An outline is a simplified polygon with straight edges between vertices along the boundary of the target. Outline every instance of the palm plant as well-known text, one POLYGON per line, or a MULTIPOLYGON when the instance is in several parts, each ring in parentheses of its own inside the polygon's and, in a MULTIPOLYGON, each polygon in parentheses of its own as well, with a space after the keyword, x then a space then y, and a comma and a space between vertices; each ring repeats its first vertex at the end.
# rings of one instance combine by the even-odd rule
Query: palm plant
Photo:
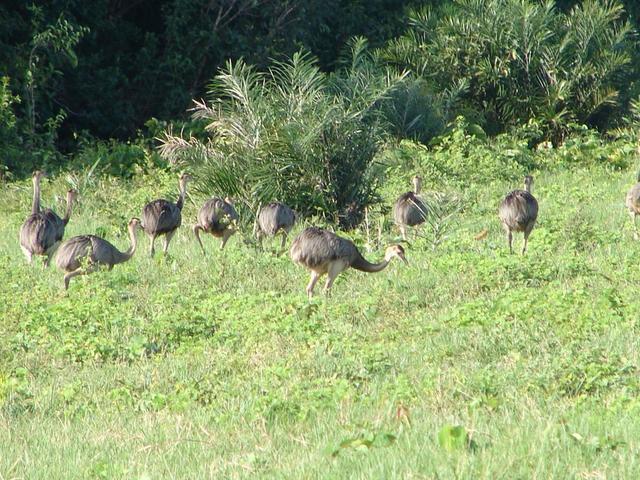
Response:
POLYGON ((286 202, 303 215, 319 215, 348 228, 361 221, 365 207, 378 201, 377 186, 371 167, 376 153, 386 135, 381 106, 405 74, 383 70, 369 52, 365 40, 355 39, 337 72, 330 74, 319 71, 315 59, 300 51, 284 62, 275 62, 267 72, 259 72, 242 61, 228 63, 210 85, 208 101, 196 101, 192 117, 206 122, 210 136, 205 140, 184 138, 168 129, 162 139, 161 154, 172 161, 188 165, 197 172, 197 188, 201 193, 233 196, 240 211, 255 212, 258 205, 276 199, 286 202))
POLYGON ((632 46, 630 25, 624 18, 623 6, 617 1, 584 0, 566 14, 556 9, 554 0, 535 2, 528 0, 454 0, 452 9, 435 12, 428 10, 413 12, 409 32, 390 44, 380 55, 390 64, 411 70, 429 82, 434 92, 443 92, 464 81, 467 87, 461 94, 457 109, 483 119, 485 130, 495 133, 535 118, 541 120, 549 138, 560 141, 570 122, 605 125, 611 116, 618 114, 620 91, 629 87, 625 77, 630 69, 632 46))

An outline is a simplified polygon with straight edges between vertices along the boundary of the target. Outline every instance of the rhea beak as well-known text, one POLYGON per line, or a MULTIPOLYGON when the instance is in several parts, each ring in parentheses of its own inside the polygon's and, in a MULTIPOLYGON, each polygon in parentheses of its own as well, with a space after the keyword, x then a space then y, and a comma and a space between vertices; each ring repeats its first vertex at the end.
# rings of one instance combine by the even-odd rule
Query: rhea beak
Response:
POLYGON ((405 253, 398 253, 397 256, 406 264, 404 265, 408 265, 408 262, 404 254, 405 253))

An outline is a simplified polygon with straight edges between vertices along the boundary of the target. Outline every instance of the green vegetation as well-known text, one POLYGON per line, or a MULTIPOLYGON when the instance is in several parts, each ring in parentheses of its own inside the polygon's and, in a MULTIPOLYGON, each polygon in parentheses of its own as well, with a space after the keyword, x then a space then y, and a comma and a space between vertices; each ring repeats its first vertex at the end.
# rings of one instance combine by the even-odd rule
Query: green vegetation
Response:
MULTIPOLYGON (((634 241, 622 198, 634 178, 635 144, 625 139, 607 143, 589 132, 558 149, 531 151, 524 145, 487 142, 456 128, 439 149, 432 152, 408 141, 381 154, 386 176, 382 194, 389 205, 417 170, 430 180, 425 195, 432 200, 457 197, 461 207, 450 215, 439 243, 432 242, 436 229, 428 225, 408 248, 409 267, 395 264, 382 274, 345 273, 337 279, 332 298, 307 301, 304 291, 308 273, 284 258, 257 251, 247 235, 234 236, 222 256, 216 251, 204 261, 189 230, 202 197, 196 196, 185 206, 185 224, 175 238, 171 257, 149 259, 146 242, 133 260, 108 271, 77 279, 65 295, 60 272, 27 266, 18 247, 16 233, 30 205, 30 183, 7 184, 0 193, 7 212, 0 225, 0 355, 0 472, 4 477, 53 478, 265 477, 270 478, 408 478, 412 477, 509 478, 635 478, 639 472, 638 335, 640 312, 634 280, 639 244, 634 241), (496 215, 497 202, 533 168, 541 213, 526 258, 509 254, 496 215), (505 174, 497 177, 466 176, 465 156, 505 174), (473 239, 483 228, 489 231, 486 240, 473 239)), ((155 173, 122 181, 87 173, 44 183, 44 201, 60 210, 69 179, 82 189, 67 235, 97 231, 120 246, 126 244, 125 221, 149 198, 175 195, 175 175, 155 173)), ((376 258, 396 235, 385 218, 371 212, 366 224, 349 234, 370 258, 376 258)))
POLYGON ((379 201, 377 179, 373 168, 374 158, 386 135, 384 113, 380 107, 388 100, 388 94, 403 80, 403 75, 386 72, 367 50, 365 39, 355 39, 350 46, 350 55, 343 60, 344 66, 331 75, 324 74, 307 54, 296 53, 289 62, 273 64, 266 76, 242 62, 228 65, 213 81, 210 91, 211 102, 197 102, 194 114, 195 120, 204 120, 211 135, 206 141, 173 134, 172 129, 164 136, 160 151, 170 162, 195 171, 200 191, 233 196, 241 210, 246 211, 245 220, 262 205, 276 199, 285 202, 304 216, 317 215, 346 228, 351 228, 361 223, 366 208, 379 201))
POLYGON ((636 284, 639 244, 634 238, 623 198, 637 177, 640 115, 640 74, 636 32, 640 9, 634 1, 428 0, 171 0, 10 2, 0 4, 0 333, 0 478, 639 478, 640 304, 636 284), (177 197, 177 175, 185 169, 195 176, 169 256, 150 258, 145 237, 132 261, 73 281, 65 293, 61 272, 26 263, 18 243, 18 230, 30 210, 31 184, 26 178, 37 167, 51 174, 43 183, 43 204, 61 213, 67 188, 77 189, 80 197, 64 236, 95 233, 121 247, 129 244, 125 225, 150 199, 177 197), (423 177, 429 218, 406 246, 408 267, 397 262, 378 275, 348 270, 337 278, 332 298, 306 299, 308 272, 267 248, 261 251, 251 233, 256 209, 270 200, 286 201, 300 214, 294 235, 307 225, 324 226, 352 239, 368 259, 375 260, 399 237, 388 213, 415 173, 423 177), (510 255, 496 213, 501 198, 532 173, 541 211, 525 257, 510 255), (191 232, 199 206, 211 195, 235 197, 241 227, 222 254, 208 235, 204 258, 191 232))

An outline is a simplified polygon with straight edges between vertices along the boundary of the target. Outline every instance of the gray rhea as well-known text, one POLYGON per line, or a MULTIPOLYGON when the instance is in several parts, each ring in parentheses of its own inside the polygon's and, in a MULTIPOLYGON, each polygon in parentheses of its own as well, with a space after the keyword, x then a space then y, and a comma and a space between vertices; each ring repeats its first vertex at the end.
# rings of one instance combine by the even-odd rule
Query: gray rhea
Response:
POLYGON ((257 230, 256 235, 261 244, 264 237, 275 237, 279 232, 282 236, 281 245, 281 250, 284 250, 287 237, 295 223, 295 213, 290 207, 283 203, 279 202, 272 202, 260 209, 257 219, 257 230))
POLYGON ((206 254, 200 235, 200 230, 208 233, 217 238, 221 238, 221 250, 224 248, 229 238, 235 233, 236 229, 235 224, 239 217, 230 199, 226 197, 224 200, 214 197, 205 202, 197 214, 197 223, 193 226, 193 231, 204 255, 206 254))
POLYGON ((414 192, 409 191, 403 194, 396 200, 393 209, 393 213, 394 221, 400 230, 403 240, 407 241, 407 227, 415 227, 425 222, 427 213, 427 207, 425 203, 419 196, 422 185, 422 177, 415 175, 412 180, 414 187, 414 192))
POLYGON ((625 203, 627 207, 633 224, 634 234, 634 239, 638 239, 639 235, 636 220, 637 217, 640 213, 640 173, 638 176, 638 182, 631 188, 627 194, 625 203))
POLYGON ((399 245, 392 245, 386 248, 384 260, 379 263, 371 263, 365 259, 351 241, 340 237, 333 233, 317 227, 309 227, 304 230, 294 239, 290 251, 291 259, 311 271, 310 281, 306 289, 309 299, 312 298, 314 288, 319 278, 324 274, 328 275, 324 290, 328 295, 335 279, 341 272, 350 267, 360 271, 372 273, 381 271, 388 265, 392 258, 396 257, 407 263, 403 248, 399 245))
POLYGON ((168 250, 170 242, 176 231, 180 227, 182 219, 181 213, 184 203, 186 192, 187 183, 193 179, 189 174, 182 174, 179 179, 179 195, 176 204, 164 199, 159 199, 152 201, 145 205, 142 212, 142 228, 149 237, 150 241, 150 255, 153 256, 155 252, 155 241, 158 236, 164 235, 164 242, 163 251, 165 255, 168 250))
POLYGON ((70 280, 75 276, 88 274, 97 270, 100 266, 104 266, 111 270, 114 265, 125 262, 134 255, 137 245, 136 232, 140 226, 140 219, 132 218, 128 224, 128 229, 131 245, 127 251, 121 252, 109 242, 100 237, 92 235, 84 235, 72 237, 61 245, 56 255, 56 266, 65 272, 64 279, 65 290, 68 289, 70 280))
POLYGON ((498 214, 504 229, 507 233, 507 238, 511 254, 513 251, 513 232, 524 232, 524 241, 522 251, 522 255, 526 252, 529 236, 535 225, 538 214, 538 203, 531 192, 534 181, 532 176, 526 176, 524 180, 524 190, 515 190, 508 193, 500 204, 498 214))
POLYGON ((73 203, 76 197, 76 191, 71 189, 67 191, 66 201, 67 203, 65 215, 62 219, 51 209, 41 209, 40 200, 40 182, 45 173, 36 170, 33 175, 33 198, 31 214, 27 218, 20 229, 20 245, 27 259, 28 263, 32 262, 33 255, 40 255, 45 256, 44 265, 48 266, 51 259, 64 235, 65 228, 69 221, 72 211, 73 203))

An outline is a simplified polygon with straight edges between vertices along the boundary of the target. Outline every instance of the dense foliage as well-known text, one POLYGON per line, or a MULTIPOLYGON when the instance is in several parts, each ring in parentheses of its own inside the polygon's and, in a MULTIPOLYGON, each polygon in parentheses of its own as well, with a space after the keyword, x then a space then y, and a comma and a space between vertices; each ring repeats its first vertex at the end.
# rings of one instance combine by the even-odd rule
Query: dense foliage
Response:
POLYGON ((425 79, 433 92, 459 91, 456 111, 479 123, 490 133, 497 133, 533 120, 540 122, 547 138, 559 145, 567 134, 571 122, 606 128, 616 124, 625 108, 631 93, 637 93, 632 60, 635 50, 630 22, 625 21, 622 3, 588 0, 573 7, 566 13, 557 9, 554 1, 536 2, 517 0, 458 0, 439 10, 425 9, 413 12, 410 17, 411 27, 405 35, 391 42, 381 53, 389 62, 411 70, 417 77, 425 79))
POLYGON ((274 200, 285 201, 305 216, 317 214, 345 227, 357 225, 363 218, 364 209, 377 200, 377 183, 372 168, 374 158, 384 137, 385 125, 381 106, 404 75, 383 71, 367 50, 366 40, 358 39, 352 43, 350 52, 336 72, 330 75, 322 72, 309 54, 297 53, 290 60, 272 65, 264 75, 242 61, 227 66, 214 80, 209 91, 209 102, 197 102, 194 114, 195 119, 205 121, 210 137, 203 141, 195 137, 186 138, 169 132, 164 139, 161 152, 173 162, 188 166, 196 172, 200 189, 208 194, 231 195, 249 212, 255 212, 259 205, 274 200))
POLYGON ((207 84, 227 59, 243 59, 259 68, 267 67, 271 58, 281 59, 304 47, 318 57, 323 70, 332 69, 345 43, 354 35, 365 35, 375 47, 399 32, 403 22, 403 7, 421 2, 409 0, 357 0, 346 2, 338 0, 99 0, 88 2, 80 0, 9 0, 0 3, 0 76, 7 76, 9 93, 24 100, 12 106, 19 124, 11 142, 22 150, 17 157, 3 158, 0 163, 22 172, 46 161, 43 157, 59 151, 73 151, 77 146, 77 138, 89 135, 104 139, 133 137, 151 116, 165 120, 183 116, 192 99, 204 95, 207 84))

